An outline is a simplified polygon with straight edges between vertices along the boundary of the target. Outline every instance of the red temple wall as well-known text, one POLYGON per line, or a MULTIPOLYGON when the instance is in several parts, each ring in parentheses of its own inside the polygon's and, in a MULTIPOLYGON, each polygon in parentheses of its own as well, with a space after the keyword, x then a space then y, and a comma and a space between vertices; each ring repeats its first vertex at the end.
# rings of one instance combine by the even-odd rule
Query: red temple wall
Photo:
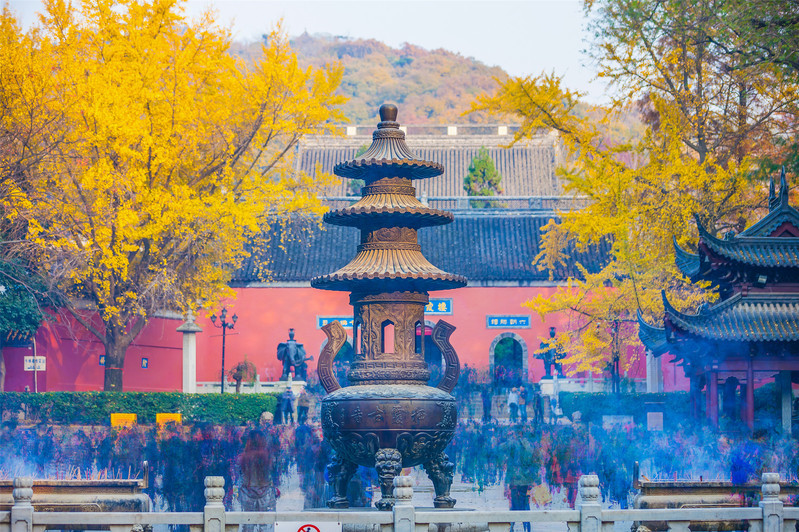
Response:
MULTIPOLYGON (((228 320, 234 312, 239 316, 235 328, 227 331, 225 365, 228 370, 247 356, 255 365, 263 381, 277 380, 281 373, 281 364, 276 357, 277 344, 286 340, 289 328, 295 328, 296 338, 315 359, 308 365, 313 371, 326 335, 317 326, 317 316, 352 316, 348 293, 315 290, 309 287, 265 287, 237 289, 238 298, 228 303, 228 320)), ((426 315, 432 323, 442 318, 456 326, 451 341, 462 363, 479 370, 488 370, 490 345, 501 333, 513 333, 522 339, 528 350, 529 380, 536 383, 544 374, 543 363, 533 355, 541 340, 547 338, 550 325, 563 331, 565 316, 550 316, 543 323, 538 315, 520 305, 540 294, 546 296, 555 291, 555 287, 470 287, 457 290, 431 293, 431 297, 452 299, 452 315, 426 315), (530 328, 487 328, 488 315, 515 315, 530 316, 530 328)), ((45 324, 36 336, 38 354, 47 356, 47 370, 38 373, 39 391, 101 390, 103 385, 102 346, 86 329, 61 317, 58 322, 45 324)), ((157 318, 152 320, 128 350, 124 370, 124 390, 174 391, 182 389, 182 335, 175 330, 183 320, 157 318), (148 368, 142 368, 142 358, 147 358, 148 368)), ((203 313, 196 321, 203 331, 197 334, 197 382, 218 382, 221 369, 221 330, 214 327, 203 313)), ((26 385, 33 389, 33 372, 22 371, 22 356, 31 354, 30 348, 6 349, 7 390, 23 390, 26 385)), ((627 375, 634 378, 645 378, 645 357, 640 356, 627 375)), ((664 378, 672 365, 664 362, 664 378)))

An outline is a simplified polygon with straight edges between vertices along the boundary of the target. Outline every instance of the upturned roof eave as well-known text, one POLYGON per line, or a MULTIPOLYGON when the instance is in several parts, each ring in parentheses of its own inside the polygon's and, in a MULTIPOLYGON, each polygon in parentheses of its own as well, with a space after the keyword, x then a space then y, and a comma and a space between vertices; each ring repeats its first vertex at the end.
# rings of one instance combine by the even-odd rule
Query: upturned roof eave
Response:
POLYGON ((727 260, 749 267, 786 268, 794 268, 798 265, 790 260, 776 262, 769 262, 765 248, 779 248, 799 257, 799 238, 793 237, 736 237, 731 240, 720 239, 712 235, 701 223, 697 218, 697 225, 700 241, 700 247, 703 243, 711 252, 727 260), (748 257, 762 257, 754 260, 748 257))
POLYGON ((669 352, 669 346, 666 334, 665 328, 661 328, 650 325, 644 319, 640 309, 637 314, 637 319, 639 326, 639 332, 638 336, 645 348, 651 351, 656 358, 669 352))
POLYGON ((673 244, 675 252, 675 262, 678 268, 685 276, 694 281, 700 270, 700 259, 698 254, 691 253, 680 247, 675 237, 673 237, 673 244))

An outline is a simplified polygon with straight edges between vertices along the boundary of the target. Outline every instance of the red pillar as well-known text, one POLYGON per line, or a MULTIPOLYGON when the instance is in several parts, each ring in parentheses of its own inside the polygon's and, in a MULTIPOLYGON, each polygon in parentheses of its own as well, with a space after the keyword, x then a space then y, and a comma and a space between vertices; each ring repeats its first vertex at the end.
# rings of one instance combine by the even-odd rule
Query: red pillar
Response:
POLYGON ((748 410, 747 407, 747 392, 748 386, 746 382, 742 381, 740 384, 740 419, 742 423, 746 423, 748 410))
POLYGON ((747 377, 746 400, 746 422, 750 432, 752 432, 754 427, 754 376, 752 359, 749 357, 747 364, 747 377))
POLYGON ((710 377, 709 387, 710 399, 710 420, 713 426, 718 426, 719 417, 718 404, 718 377, 716 371, 712 371, 709 373, 710 377))

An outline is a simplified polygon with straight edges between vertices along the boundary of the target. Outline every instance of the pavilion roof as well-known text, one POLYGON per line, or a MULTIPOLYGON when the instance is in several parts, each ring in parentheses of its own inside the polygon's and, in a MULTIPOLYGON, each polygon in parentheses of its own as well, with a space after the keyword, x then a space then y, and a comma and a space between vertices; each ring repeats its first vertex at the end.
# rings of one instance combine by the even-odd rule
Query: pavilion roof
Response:
POLYGON ((695 281, 703 277, 707 270, 702 268, 708 254, 735 263, 743 267, 774 268, 796 268, 799 263, 799 212, 789 204, 789 190, 783 169, 779 195, 775 194, 775 187, 772 179, 769 201, 770 213, 754 225, 738 234, 722 239, 713 236, 696 216, 699 238, 699 255, 682 249, 674 239, 675 263, 683 274, 695 281))
POLYGON ((770 237, 781 236, 775 233, 782 227, 786 225, 791 225, 796 230, 793 235, 799 235, 799 212, 789 204, 789 188, 786 180, 784 166, 780 178, 780 188, 779 195, 775 194, 775 190, 773 178, 771 182, 769 200, 769 214, 757 223, 742 232, 738 237, 770 237))
POLYGON ((757 341, 772 342, 799 341, 799 294, 771 293, 751 294, 746 297, 738 293, 719 303, 702 309, 696 314, 687 314, 679 311, 671 305, 664 293, 663 298, 666 314, 666 325, 694 336, 710 340, 738 341, 751 342, 757 341))
POLYGON ((697 221, 700 237, 700 244, 706 245, 709 250, 720 256, 745 265, 763 267, 786 268, 796 268, 799 263, 799 238, 792 237, 744 236, 739 235, 730 239, 720 239, 713 236, 697 221))

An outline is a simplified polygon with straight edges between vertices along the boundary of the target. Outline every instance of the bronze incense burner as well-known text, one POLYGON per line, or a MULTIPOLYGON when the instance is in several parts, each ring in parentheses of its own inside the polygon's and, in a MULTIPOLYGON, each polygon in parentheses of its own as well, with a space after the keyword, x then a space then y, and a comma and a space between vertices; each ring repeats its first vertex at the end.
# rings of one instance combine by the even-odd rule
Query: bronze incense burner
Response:
POLYGON ((433 328, 432 339, 444 358, 446 370, 436 389, 427 385, 430 373, 425 362, 424 341, 417 341, 417 330, 425 331, 424 309, 429 300, 428 291, 465 287, 466 278, 439 270, 423 256, 416 237, 419 228, 453 222, 453 214, 425 207, 416 197, 413 180, 440 176, 444 170, 441 164, 417 159, 405 143, 405 135, 396 121, 397 107, 386 103, 380 109, 380 120, 370 148, 359 158, 336 165, 333 172, 340 177, 363 180, 362 198, 351 206, 326 213, 324 222, 360 228, 361 241, 355 258, 337 272, 311 279, 312 287, 351 292, 350 302, 354 308, 353 340, 356 354, 347 375, 351 385, 341 389, 332 371, 333 358, 348 338, 338 321, 322 327, 329 340, 318 360, 319 379, 328 394, 322 401, 322 425, 325 438, 336 452, 328 471, 334 495, 327 503, 332 508, 347 508, 346 486, 359 465, 377 468, 383 497, 375 506, 385 510, 393 508, 393 479, 403 468, 422 464, 435 487, 435 507, 452 508, 456 501, 449 496, 454 466, 443 451, 453 437, 458 412, 452 392, 459 378, 459 360, 448 339, 455 327, 441 320, 433 328))

